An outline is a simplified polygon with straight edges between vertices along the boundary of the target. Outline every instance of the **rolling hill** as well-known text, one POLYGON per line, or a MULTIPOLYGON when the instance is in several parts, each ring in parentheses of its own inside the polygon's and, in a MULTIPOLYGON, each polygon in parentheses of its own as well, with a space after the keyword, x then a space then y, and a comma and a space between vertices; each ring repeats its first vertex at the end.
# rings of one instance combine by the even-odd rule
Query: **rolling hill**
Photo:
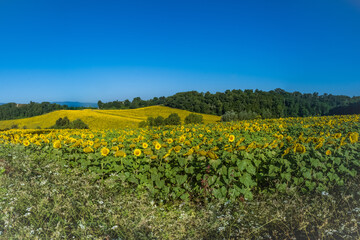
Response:
MULTIPOLYGON (((184 122, 185 117, 192 112, 161 106, 151 106, 137 109, 115 110, 98 110, 94 109, 74 110, 59 110, 42 115, 23 119, 9 120, 0 121, 0 129, 9 128, 14 125, 18 125, 19 129, 25 126, 28 128, 47 128, 55 124, 56 120, 67 116, 71 122, 76 119, 80 119, 86 123, 91 129, 118 129, 130 127, 137 127, 139 122, 147 119, 147 117, 153 117, 162 116, 165 118, 172 113, 177 113, 184 122)), ((212 123, 220 120, 219 116, 202 114, 205 123, 212 123)))

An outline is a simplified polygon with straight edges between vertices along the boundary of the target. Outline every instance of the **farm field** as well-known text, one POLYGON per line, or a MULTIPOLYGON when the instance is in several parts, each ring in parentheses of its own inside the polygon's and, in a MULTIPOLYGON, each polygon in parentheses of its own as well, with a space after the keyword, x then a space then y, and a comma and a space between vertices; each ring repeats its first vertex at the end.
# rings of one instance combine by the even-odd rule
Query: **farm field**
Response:
MULTIPOLYGON (((184 122, 185 117, 191 113, 190 111, 176 109, 163 106, 149 106, 151 107, 121 110, 96 110, 92 109, 76 110, 60 110, 34 117, 22 119, 0 121, 0 129, 10 128, 13 125, 18 125, 19 129, 25 126, 30 129, 34 129, 38 127, 42 128, 47 128, 55 124, 56 120, 67 116, 72 121, 76 119, 80 119, 88 125, 92 129, 113 129, 136 128, 140 122, 145 120, 149 117, 154 117, 161 116, 165 118, 169 116, 172 113, 177 113, 184 122)), ((203 116, 204 123, 213 123, 220 120, 219 116, 203 114, 199 114, 203 116)))
MULTIPOLYGON (((38 170, 52 164, 56 165, 56 173, 70 176, 87 176, 92 184, 100 184, 111 193, 106 200, 110 211, 117 211, 111 207, 120 207, 110 200, 119 196, 113 192, 129 191, 124 195, 130 196, 145 209, 134 211, 154 211, 150 215, 137 220, 150 224, 153 228, 137 229, 149 238, 172 239, 178 237, 199 239, 218 238, 245 238, 266 236, 270 239, 297 238, 350 239, 359 238, 360 215, 359 196, 360 147, 359 136, 360 126, 359 115, 341 116, 253 120, 227 123, 210 123, 198 125, 172 126, 150 128, 71 130, 12 130, 0 132, 0 151, 4 159, 17 165, 30 164, 38 176, 46 175, 38 170), (172 231, 170 224, 175 224, 174 218, 191 225, 188 230, 179 227, 172 231), (148 221, 150 216, 160 222, 165 221, 164 228, 168 231, 168 235, 148 221), (24 163, 19 162, 19 156, 26 159, 24 163), (184 204, 188 207, 184 210, 179 210, 184 204), (270 205, 275 212, 268 210, 270 205), (251 226, 250 221, 257 222, 251 226), (161 206, 161 211, 155 206, 161 206)), ((99 238, 109 236, 115 239, 121 236, 135 239, 139 237, 135 232, 125 235, 131 228, 121 227, 121 218, 108 218, 102 214, 103 220, 112 222, 100 231, 92 224, 94 215, 83 209, 86 213, 82 218, 63 214, 53 216, 63 228, 59 234, 63 236, 85 237, 90 232, 99 238), (66 231, 66 221, 72 221, 75 225, 66 231), (82 227, 86 225, 89 229, 87 233, 82 227)), ((2 216, 2 221, 7 223, 0 231, 11 231, 11 221, 31 221, 32 214, 22 206, 22 215, 2 216)), ((48 228, 39 230, 39 236, 49 236, 54 233, 48 228)), ((61 190, 62 194, 73 196, 76 188, 61 190)), ((121 117, 120 111, 106 111, 107 116, 121 117)), ((39 180, 39 187, 51 182, 52 177, 39 180)), ((1 205, 2 209, 13 214, 9 206, 1 205)), ((51 204, 56 197, 50 194, 51 204)), ((105 210, 97 203, 91 203, 97 207, 105 210)), ((35 174, 31 179, 37 182, 35 174)), ((105 114, 95 110, 96 114, 105 114)))

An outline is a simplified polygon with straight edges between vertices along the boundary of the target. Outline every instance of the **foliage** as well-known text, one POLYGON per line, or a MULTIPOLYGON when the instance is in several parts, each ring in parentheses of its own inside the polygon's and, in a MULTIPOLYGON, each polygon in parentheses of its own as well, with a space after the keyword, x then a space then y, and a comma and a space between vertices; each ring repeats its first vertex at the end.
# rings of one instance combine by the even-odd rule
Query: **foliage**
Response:
POLYGON ((164 124, 167 125, 179 125, 181 124, 181 120, 180 116, 176 113, 174 113, 170 114, 165 120, 164 118, 164 124))
POLYGON ((360 100, 359 102, 353 103, 346 106, 342 106, 336 107, 330 110, 328 114, 329 115, 345 115, 356 114, 360 114, 360 100))
POLYGON ((158 116, 155 118, 152 117, 148 117, 146 121, 143 121, 139 123, 139 126, 140 128, 148 126, 151 127, 157 126, 174 125, 179 125, 181 124, 181 120, 180 116, 176 113, 172 113, 166 118, 161 117, 163 116, 158 116))
POLYGON ((203 116, 198 114, 190 113, 192 114, 190 114, 186 117, 184 121, 186 125, 187 124, 199 124, 203 123, 203 116))
POLYGON ((31 102, 28 104, 23 104, 9 103, 1 105, 0 106, 0 120, 16 119, 30 117, 45 114, 43 113, 48 113, 57 110, 66 109, 69 107, 56 104, 52 104, 48 102, 44 102, 40 103, 31 102))
POLYGON ((251 200, 256 193, 286 192, 289 188, 305 193, 316 193, 327 192, 332 186, 341 186, 358 175, 360 169, 359 134, 359 115, 352 116, 295 118, 258 120, 200 125, 191 127, 179 126, 155 127, 151 129, 138 129, 117 131, 64 130, 39 132, 39 130, 11 130, 3 132, 0 136, 0 144, 13 146, 22 145, 35 152, 44 151, 61 156, 60 160, 65 168, 80 169, 91 172, 99 178, 106 178, 114 174, 122 184, 138 189, 146 189, 152 197, 160 201, 185 200, 205 202, 216 199, 220 201, 235 200, 241 198, 251 200))
POLYGON ((238 113, 237 113, 233 111, 228 111, 221 117, 221 121, 225 122, 232 121, 249 120, 259 118, 261 118, 261 116, 254 112, 250 111, 242 111, 238 113))
POLYGON ((299 92, 294 92, 290 93, 278 88, 269 92, 257 90, 227 90, 224 92, 218 92, 212 95, 210 92, 202 93, 194 91, 176 93, 174 96, 155 98, 145 101, 138 97, 133 99, 133 101, 128 100, 103 103, 99 101, 98 105, 100 109, 127 109, 143 107, 155 105, 163 105, 174 108, 186 110, 199 113, 212 114, 220 116, 224 115, 227 111, 234 111, 238 113, 243 112, 255 112, 263 118, 288 117, 300 117, 324 115, 328 114, 330 109, 341 106, 346 106, 351 103, 360 102, 360 97, 352 97, 327 94, 320 95, 316 92, 303 94, 299 92))
POLYGON ((21 145, 0 145, 0 239, 7 239, 356 239, 360 238, 359 227, 360 217, 359 212, 360 186, 358 177, 346 183, 346 185, 321 194, 305 195, 295 191, 284 194, 275 193, 270 195, 262 194, 255 195, 253 201, 236 200, 223 203, 214 201, 204 205, 177 201, 170 203, 156 202, 144 192, 139 190, 135 191, 120 184, 115 175, 110 176, 106 179, 95 180, 92 172, 84 172, 80 169, 65 169, 60 165, 61 154, 48 151, 34 152, 35 148, 27 148, 21 145))
POLYGON ((56 129, 89 129, 88 125, 84 123, 81 119, 77 119, 71 122, 68 118, 68 117, 65 116, 64 118, 60 118, 56 121, 55 125, 54 125, 49 128, 56 129))

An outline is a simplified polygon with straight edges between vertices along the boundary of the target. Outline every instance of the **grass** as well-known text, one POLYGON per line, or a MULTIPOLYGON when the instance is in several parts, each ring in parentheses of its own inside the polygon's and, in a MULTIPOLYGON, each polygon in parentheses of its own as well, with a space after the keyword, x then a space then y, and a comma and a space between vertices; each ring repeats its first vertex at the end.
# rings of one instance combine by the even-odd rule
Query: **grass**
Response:
MULTIPOLYGON (((172 113, 177 113, 183 121, 191 112, 184 110, 161 106, 152 106, 143 108, 120 110, 96 110, 92 109, 76 110, 60 110, 42 115, 29 118, 0 121, 0 129, 10 128, 11 126, 16 125, 20 128, 26 127, 34 129, 38 127, 43 128, 47 128, 55 124, 56 120, 67 116, 71 122, 76 119, 80 119, 86 123, 91 129, 116 129, 137 127, 140 122, 147 119, 147 117, 154 117, 161 116, 165 118, 169 116, 172 113)), ((213 123, 220 120, 220 116, 202 114, 205 123, 213 123)))
POLYGON ((111 177, 105 180, 96 180, 91 172, 82 172, 76 169, 70 170, 59 166, 57 159, 48 159, 45 154, 20 151, 15 147, 10 148, 2 146, 0 152, 0 239, 359 239, 360 209, 360 182, 358 176, 341 188, 334 188, 331 192, 315 195, 302 195, 294 189, 289 189, 287 194, 274 193, 270 195, 257 194, 252 202, 247 202, 240 199, 236 202, 212 202, 207 204, 184 202, 173 202, 169 203, 155 202, 144 191, 140 192, 121 185, 111 177))

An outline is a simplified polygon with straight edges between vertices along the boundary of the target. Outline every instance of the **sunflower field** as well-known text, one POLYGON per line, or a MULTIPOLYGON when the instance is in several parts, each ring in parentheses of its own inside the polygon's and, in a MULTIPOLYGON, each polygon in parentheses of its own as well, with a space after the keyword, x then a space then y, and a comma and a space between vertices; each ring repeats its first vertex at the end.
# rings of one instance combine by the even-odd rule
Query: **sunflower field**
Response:
POLYGON ((333 186, 343 186, 347 180, 356 176, 360 170, 359 115, 339 116, 254 120, 226 123, 213 123, 183 126, 113 130, 11 130, 0 132, 0 148, 18 148, 30 154, 36 154, 45 158, 57 159, 70 174, 74 168, 93 173, 97 179, 113 178, 118 184, 141 191, 147 191, 157 200, 169 201, 173 200, 208 201, 212 199, 227 200, 243 199, 252 200, 254 193, 284 192, 291 188, 305 193, 315 192, 326 192, 333 186))

